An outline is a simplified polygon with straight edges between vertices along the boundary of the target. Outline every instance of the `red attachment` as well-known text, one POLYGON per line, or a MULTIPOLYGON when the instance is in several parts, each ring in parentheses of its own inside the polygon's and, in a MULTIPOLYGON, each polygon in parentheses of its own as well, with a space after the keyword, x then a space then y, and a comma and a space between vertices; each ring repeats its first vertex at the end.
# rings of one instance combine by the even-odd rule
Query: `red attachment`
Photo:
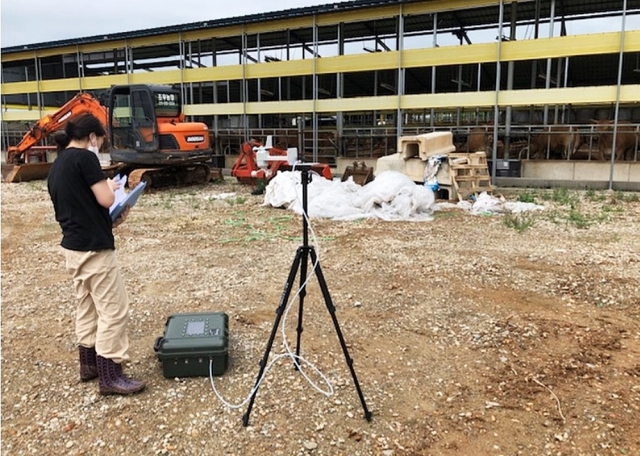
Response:
MULTIPOLYGON (((271 160, 267 162, 267 168, 263 169, 258 166, 254 148, 258 148, 262 146, 262 142, 252 139, 241 146, 240 153, 238 158, 232 168, 231 175, 237 178, 239 182, 255 186, 259 182, 267 182, 276 175, 278 171, 291 171, 292 167, 287 161, 275 160, 271 160)), ((317 163, 311 169, 329 180, 333 179, 329 165, 317 163)), ((287 156, 287 151, 282 149, 271 147, 268 152, 270 156, 287 156)))
POLYGON ((237 178, 239 182, 246 184, 255 185, 258 180, 264 180, 266 176, 266 172, 258 167, 254 147, 260 147, 261 143, 255 140, 251 140, 242 144, 239 156, 232 168, 231 175, 237 178))

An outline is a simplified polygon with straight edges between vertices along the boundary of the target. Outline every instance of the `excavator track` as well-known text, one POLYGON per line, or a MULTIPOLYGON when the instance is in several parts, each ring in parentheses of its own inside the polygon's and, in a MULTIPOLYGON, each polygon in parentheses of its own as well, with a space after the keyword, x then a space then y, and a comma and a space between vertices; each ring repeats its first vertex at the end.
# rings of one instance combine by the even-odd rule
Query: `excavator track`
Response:
POLYGON ((142 181, 146 182, 148 188, 177 187, 209 183, 210 176, 210 169, 208 165, 204 164, 195 164, 191 165, 152 168, 141 168, 131 171, 128 176, 128 186, 130 189, 135 188, 142 181))

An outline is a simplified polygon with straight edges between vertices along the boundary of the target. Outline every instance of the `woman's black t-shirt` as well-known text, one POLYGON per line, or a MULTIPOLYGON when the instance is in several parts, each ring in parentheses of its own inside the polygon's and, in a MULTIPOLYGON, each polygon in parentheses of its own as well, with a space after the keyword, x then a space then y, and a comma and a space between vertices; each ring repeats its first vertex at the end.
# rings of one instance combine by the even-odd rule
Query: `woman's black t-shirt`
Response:
POLYGON ((114 239, 112 231, 112 222, 108 208, 101 207, 92 191, 91 186, 106 178, 96 155, 87 149, 69 148, 60 152, 54 162, 48 176, 48 190, 54 206, 56 219, 60 224, 63 236, 61 244, 65 249, 80 251, 95 251, 109 249, 115 249, 114 239))

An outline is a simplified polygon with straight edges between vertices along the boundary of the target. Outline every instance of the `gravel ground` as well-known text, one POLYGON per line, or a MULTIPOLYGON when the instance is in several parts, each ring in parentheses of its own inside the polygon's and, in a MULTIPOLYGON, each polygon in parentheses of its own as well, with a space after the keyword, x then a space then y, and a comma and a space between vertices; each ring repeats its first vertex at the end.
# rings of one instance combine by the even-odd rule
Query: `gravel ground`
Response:
MULTIPOLYGON (((96 382, 79 383, 73 324, 75 307, 71 282, 58 249, 60 235, 43 181, 2 186, 2 455, 249 455, 477 455, 640 454, 640 298, 639 195, 631 193, 504 190, 507 200, 534 200, 546 208, 536 214, 475 216, 456 208, 441 209, 428 222, 336 221, 314 218, 322 267, 368 408, 373 412, 372 422, 367 422, 332 323, 315 280, 311 280, 305 300, 302 354, 330 380, 335 393, 328 398, 314 389, 282 358, 270 369, 258 393, 247 429, 241 423, 246 407, 227 408, 215 394, 208 378, 166 379, 152 347, 171 313, 225 311, 230 317, 230 367, 223 376, 215 378, 215 386, 226 401, 238 404, 250 393, 275 317, 275 312, 301 236, 301 219, 289 211, 261 206, 262 199, 227 177, 224 182, 198 187, 152 191, 145 194, 124 225, 116 230, 119 260, 131 301, 131 361, 125 371, 149 383, 144 393, 130 397, 100 397, 96 382)), ((290 344, 295 347, 297 310, 295 306, 284 325, 290 344)), ((279 332, 271 354, 283 353, 282 336, 279 332)), ((327 389, 318 374, 309 373, 320 388, 327 389)))

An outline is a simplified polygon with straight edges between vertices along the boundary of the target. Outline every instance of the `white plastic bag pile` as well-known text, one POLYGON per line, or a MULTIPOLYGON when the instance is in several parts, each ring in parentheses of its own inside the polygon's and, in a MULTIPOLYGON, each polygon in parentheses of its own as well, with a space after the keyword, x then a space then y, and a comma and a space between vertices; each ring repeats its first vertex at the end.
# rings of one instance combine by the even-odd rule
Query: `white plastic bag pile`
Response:
MULTIPOLYGON (((418 221, 431 220, 435 205, 435 194, 428 188, 416 184, 404 174, 394 171, 386 171, 375 177, 374 181, 362 186, 355 184, 351 178, 344 182, 328 180, 316 175, 308 185, 308 216, 313 217, 321 217, 339 220, 352 220, 362 218, 377 218, 388 221, 418 221)), ((274 207, 282 207, 302 214, 302 194, 301 173, 297 171, 278 172, 265 189, 264 206, 270 205, 274 207)))
POLYGON ((510 202, 505 200, 504 197, 499 198, 488 194, 487 192, 482 192, 472 204, 465 201, 458 203, 458 206, 464 205, 469 207, 464 207, 464 209, 469 210, 473 215, 485 214, 508 213, 519 213, 523 212, 544 210, 544 206, 537 205, 533 203, 515 202, 510 202))

